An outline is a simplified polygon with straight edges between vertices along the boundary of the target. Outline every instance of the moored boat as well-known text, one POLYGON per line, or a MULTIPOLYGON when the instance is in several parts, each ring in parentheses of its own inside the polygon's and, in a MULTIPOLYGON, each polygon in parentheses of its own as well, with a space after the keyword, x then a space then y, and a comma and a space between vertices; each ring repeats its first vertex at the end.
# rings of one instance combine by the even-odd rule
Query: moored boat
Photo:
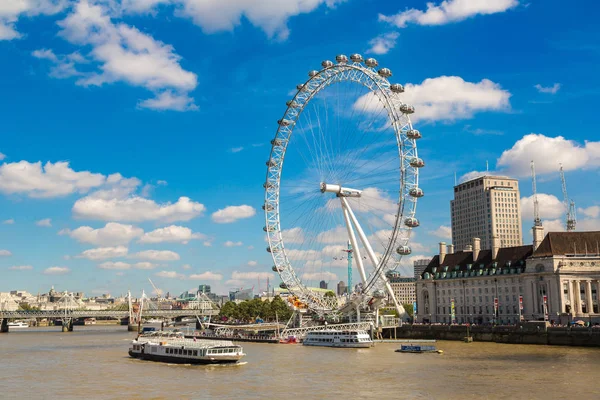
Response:
POLYGON ((16 321, 14 322, 9 322, 8 325, 9 329, 14 329, 29 328, 29 324, 25 322, 20 321, 16 321))
POLYGON ((374 345, 372 340, 368 333, 364 330, 348 331, 326 330, 320 330, 308 332, 302 343, 307 346, 317 346, 343 348, 368 348, 374 345))
POLYGON ((145 360, 182 364, 231 364, 236 363, 245 355, 241 346, 233 344, 231 341, 198 341, 194 339, 186 339, 180 334, 167 334, 160 332, 156 332, 146 335, 142 335, 132 341, 129 353, 130 357, 139 358, 145 360))
POLYGON ((400 349, 395 350, 396 352, 409 353, 436 353, 440 354, 444 352, 441 350, 437 350, 435 346, 424 345, 416 344, 411 344, 409 345, 402 345, 400 349))

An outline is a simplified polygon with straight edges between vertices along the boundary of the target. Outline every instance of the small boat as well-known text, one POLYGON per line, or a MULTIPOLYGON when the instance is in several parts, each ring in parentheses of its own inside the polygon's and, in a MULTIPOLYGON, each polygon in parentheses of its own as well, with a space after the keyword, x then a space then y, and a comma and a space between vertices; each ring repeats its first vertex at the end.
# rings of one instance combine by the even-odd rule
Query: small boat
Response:
POLYGON ((410 345, 402 345, 400 349, 395 350, 395 352, 410 353, 436 353, 440 354, 444 352, 441 350, 437 350, 435 346, 422 345, 416 344, 412 344, 410 345))
POLYGON ((235 345, 230 341, 209 341, 205 340, 199 341, 184 338, 182 333, 175 333, 153 332, 146 335, 141 335, 137 338, 133 340, 129 349, 129 355, 132 357, 146 360, 180 364, 232 364, 237 363, 245 355, 241 346, 235 345))
POLYGON ((349 331, 340 331, 329 329, 330 330, 309 331, 302 343, 307 346, 317 346, 343 348, 368 348, 373 346, 374 344, 371 338, 367 332, 363 330, 349 331))
POLYGON ((96 324, 96 319, 94 318, 87 318, 85 319, 84 320, 84 325, 92 325, 96 324))
POLYGON ((29 324, 25 322, 20 321, 17 321, 13 322, 9 322, 8 324, 9 330, 10 328, 14 329, 29 328, 29 324))
POLYGON ((152 318, 145 321, 146 324, 159 324, 163 322, 163 320, 161 319, 152 318))
POLYGON ((279 343, 282 344, 295 344, 299 343, 299 342, 296 336, 290 335, 288 338, 280 340, 279 343))

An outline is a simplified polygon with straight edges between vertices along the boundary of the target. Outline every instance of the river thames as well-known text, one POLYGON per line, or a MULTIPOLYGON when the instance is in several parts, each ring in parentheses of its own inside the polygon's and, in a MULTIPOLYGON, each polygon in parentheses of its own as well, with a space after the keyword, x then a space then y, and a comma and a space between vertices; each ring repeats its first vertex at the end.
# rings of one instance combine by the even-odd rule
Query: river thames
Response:
POLYGON ((242 343, 246 354, 241 366, 198 366, 172 365, 132 359, 127 355, 130 340, 135 336, 123 327, 112 326, 76 327, 73 333, 61 333, 58 328, 31 328, 0 335, 0 399, 42 398, 139 399, 277 399, 285 398, 312 399, 346 398, 351 399, 529 399, 600 398, 600 349, 486 343, 438 342, 437 346, 445 354, 402 354, 393 352, 399 344, 381 343, 370 349, 339 349, 286 345, 242 343))

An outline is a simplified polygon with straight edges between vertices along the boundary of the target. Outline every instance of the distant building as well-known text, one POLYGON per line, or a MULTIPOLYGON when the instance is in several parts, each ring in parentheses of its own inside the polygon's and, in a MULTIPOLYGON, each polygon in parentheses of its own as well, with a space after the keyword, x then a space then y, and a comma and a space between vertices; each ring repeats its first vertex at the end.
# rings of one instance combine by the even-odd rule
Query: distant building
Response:
POLYGON ((415 261, 414 262, 414 277, 417 281, 421 275, 429 264, 431 260, 432 259, 420 259, 415 261))
POLYGON ((320 282, 320 289, 328 289, 328 283, 323 280, 321 281, 320 282))
POLYGON ((403 304, 412 304, 416 301, 415 290, 415 284, 416 280, 414 277, 406 276, 402 276, 396 272, 392 274, 388 274, 388 278, 393 292, 396 299, 398 303, 403 304))
POLYGON ((337 295, 341 296, 347 293, 348 289, 344 281, 340 281, 337 285, 337 295))
POLYGON ((456 247, 456 251, 463 251, 471 244, 471 240, 476 237, 481 239, 481 249, 492 249, 492 236, 499 237, 501 247, 522 246, 521 213, 520 196, 518 180, 502 176, 484 176, 460 184, 454 187, 454 199, 451 203, 452 242, 456 247))
POLYGON ((239 301, 250 300, 254 299, 253 288, 248 288, 250 289, 235 289, 230 291, 229 293, 229 297, 230 301, 239 301))
POLYGON ((202 284, 198 286, 198 290, 199 292, 207 294, 207 295, 211 293, 211 287, 210 285, 202 284))

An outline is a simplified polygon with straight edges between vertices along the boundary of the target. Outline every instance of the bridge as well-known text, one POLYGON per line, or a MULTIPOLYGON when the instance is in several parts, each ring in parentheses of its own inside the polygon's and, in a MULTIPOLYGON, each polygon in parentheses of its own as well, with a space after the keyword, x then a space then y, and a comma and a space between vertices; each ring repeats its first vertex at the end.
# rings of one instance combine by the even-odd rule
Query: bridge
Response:
POLYGON ((128 319, 128 330, 137 331, 142 321, 142 317, 160 317, 167 318, 196 317, 198 324, 202 317, 217 315, 219 312, 205 295, 192 308, 182 309, 160 309, 159 305, 149 299, 143 291, 141 298, 136 303, 132 300, 131 293, 128 293, 128 302, 118 307, 108 310, 91 310, 81 309, 72 294, 66 294, 56 305, 56 309, 50 310, 23 310, 7 311, 5 304, 0 304, 0 333, 8 332, 8 321, 12 319, 35 319, 39 318, 58 319, 62 320, 62 328, 63 332, 73 331, 73 320, 83 318, 105 318, 128 319))

